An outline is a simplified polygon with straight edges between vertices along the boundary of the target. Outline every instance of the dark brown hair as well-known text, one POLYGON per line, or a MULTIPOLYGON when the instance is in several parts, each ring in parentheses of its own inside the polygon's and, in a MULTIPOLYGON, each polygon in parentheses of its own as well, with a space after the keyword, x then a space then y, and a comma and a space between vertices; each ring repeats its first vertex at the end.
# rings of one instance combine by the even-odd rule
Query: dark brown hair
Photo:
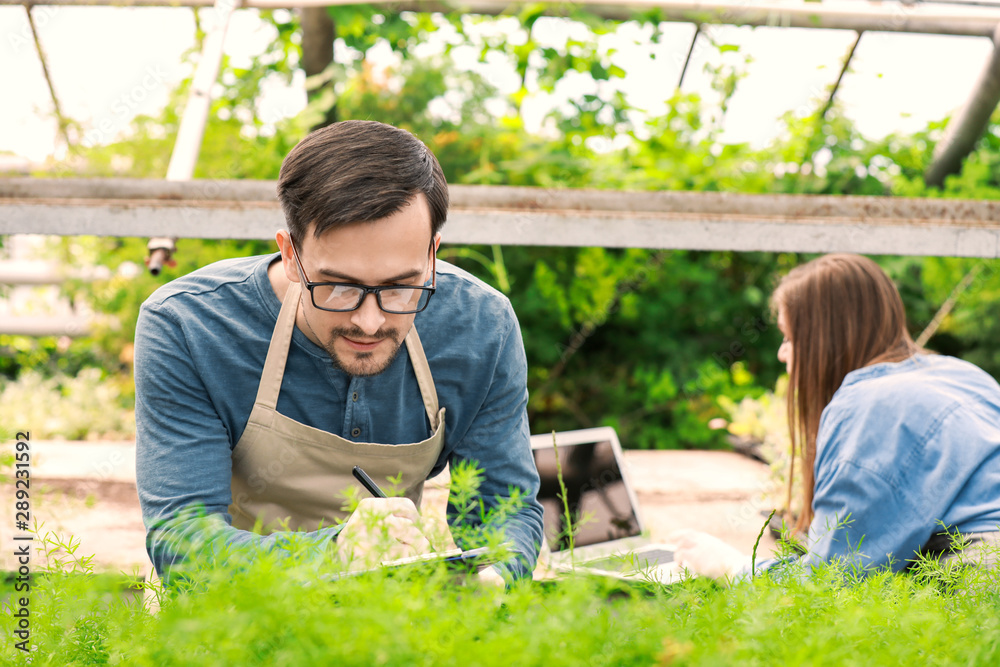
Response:
POLYGON ((794 269, 782 279, 772 296, 771 305, 774 314, 783 312, 785 333, 791 343, 791 364, 788 394, 788 418, 792 449, 792 465, 789 472, 788 500, 790 501, 796 452, 802 456, 802 511, 795 526, 796 530, 804 531, 812 520, 815 450, 821 414, 849 372, 875 363, 901 361, 920 351, 907 331, 904 307, 895 285, 875 262, 863 256, 846 254, 831 254, 816 259, 794 269))
POLYGON ((437 159, 421 141, 407 131, 374 121, 349 120, 332 124, 311 133, 298 143, 286 157, 280 170, 277 191, 291 236, 300 244, 311 224, 315 224, 312 233, 316 238, 331 229, 346 225, 380 220, 399 211, 421 192, 425 195, 430 212, 432 234, 436 234, 446 221, 449 200, 447 184, 437 159))

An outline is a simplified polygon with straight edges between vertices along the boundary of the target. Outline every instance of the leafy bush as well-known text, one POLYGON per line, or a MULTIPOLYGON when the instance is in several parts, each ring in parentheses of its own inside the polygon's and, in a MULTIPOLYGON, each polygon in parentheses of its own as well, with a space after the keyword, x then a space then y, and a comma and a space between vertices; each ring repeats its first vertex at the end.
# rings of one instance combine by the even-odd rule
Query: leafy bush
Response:
POLYGON ((38 372, 29 370, 22 372, 17 381, 7 381, 0 384, 0 424, 14 428, 29 425, 34 439, 108 439, 113 440, 134 438, 135 425, 129 388, 130 378, 108 375, 99 368, 85 368, 74 377, 59 374, 49 378, 38 372))

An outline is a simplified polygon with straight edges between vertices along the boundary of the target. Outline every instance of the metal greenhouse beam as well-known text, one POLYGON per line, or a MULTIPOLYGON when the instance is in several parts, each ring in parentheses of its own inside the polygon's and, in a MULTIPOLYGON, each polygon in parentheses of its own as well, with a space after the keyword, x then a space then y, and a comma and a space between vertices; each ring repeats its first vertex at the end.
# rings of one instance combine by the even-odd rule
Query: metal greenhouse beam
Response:
MULTIPOLYGON (((1000 201, 801 195, 755 195, 709 192, 639 192, 458 185, 450 187, 452 205, 444 236, 447 243, 552 246, 588 246, 712 250, 802 252, 850 252, 874 254, 1000 257, 1000 201)), ((0 234, 38 233, 67 235, 144 236, 163 234, 188 238, 270 239, 285 224, 272 181, 199 181, 177 182, 117 179, 48 179, 0 178, 0 234)))
POLYGON ((964 106, 947 125, 944 135, 935 148, 932 161, 925 173, 925 182, 932 187, 942 187, 946 176, 960 172, 964 159, 974 150, 976 144, 989 124, 990 119, 1000 100, 1000 24, 993 34, 993 50, 982 71, 971 96, 964 106))
MULTIPOLYGON (((716 0, 694 1, 670 0, 577 0, 571 3, 555 2, 545 5, 546 15, 567 16, 581 9, 606 19, 629 20, 640 14, 653 15, 663 21, 808 28, 982 36, 989 37, 1000 22, 1000 8, 937 6, 926 4, 905 4, 901 2, 809 2, 801 0, 772 0, 768 2, 748 2, 744 0, 716 0)), ((527 0, 435 0, 429 1, 410 0, 399 2, 376 2, 368 4, 400 11, 436 12, 460 11, 464 13, 494 15, 516 12, 523 6, 538 4, 527 0)), ((214 0, 47 0, 35 2, 22 0, 0 0, 0 5, 52 5, 75 6, 102 5, 127 6, 181 6, 196 7, 211 6, 214 0)), ((245 0, 241 7, 258 8, 320 7, 359 4, 357 0, 245 0)))
POLYGON ((180 123, 167 171, 166 180, 188 180, 192 177, 200 151, 211 102, 211 90, 217 80, 223 56, 223 47, 228 27, 234 8, 234 3, 230 0, 218 0, 214 3, 218 24, 205 36, 197 66, 180 123))
MULTIPOLYGON (((858 32, 844 58, 836 81, 831 85, 827 100, 814 122, 812 132, 809 136, 799 166, 809 163, 813 160, 815 153, 823 147, 825 138, 822 132, 826 117, 832 107, 843 80, 847 73, 857 48, 864 33, 858 32)), ((800 180, 800 186, 805 182, 800 180)))
POLYGON ((848 71, 853 58, 863 36, 864 32, 858 32, 848 51, 843 60, 842 65, 837 78, 831 88, 826 102, 819 116, 820 121, 826 118, 827 114, 833 106, 836 96, 839 91, 844 78, 848 71))
POLYGON ((687 53, 676 85, 676 89, 681 89, 691 60, 693 56, 697 41, 701 34, 702 30, 702 25, 699 23, 695 25, 695 31, 693 36, 687 53))

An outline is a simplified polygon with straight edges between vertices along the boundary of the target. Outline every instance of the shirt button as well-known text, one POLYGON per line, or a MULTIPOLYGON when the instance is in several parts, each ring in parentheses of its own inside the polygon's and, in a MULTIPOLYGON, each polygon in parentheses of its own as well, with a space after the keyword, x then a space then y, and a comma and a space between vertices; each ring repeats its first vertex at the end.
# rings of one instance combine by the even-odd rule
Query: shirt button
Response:
POLYGON ((355 402, 357 402, 358 398, 358 393, 356 392, 355 391, 352 395, 352 400, 355 402))
POLYGON ((359 436, 361 433, 361 429, 359 428, 353 428, 351 432, 352 436, 355 437, 359 436))

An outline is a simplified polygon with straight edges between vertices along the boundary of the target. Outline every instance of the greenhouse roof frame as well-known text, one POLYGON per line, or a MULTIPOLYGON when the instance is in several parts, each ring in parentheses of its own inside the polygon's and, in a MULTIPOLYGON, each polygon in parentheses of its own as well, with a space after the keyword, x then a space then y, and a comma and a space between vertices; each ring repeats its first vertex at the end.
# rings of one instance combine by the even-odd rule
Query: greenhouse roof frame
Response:
MULTIPOLYGON (((991 37, 1000 19, 1000 7, 942 5, 924 2, 839 1, 822 3, 799 0, 770 0, 763 2, 749 2, 745 0, 577 0, 573 2, 542 3, 546 15, 564 16, 581 9, 606 19, 631 20, 642 14, 656 16, 659 20, 714 24, 900 32, 991 37)), ((209 7, 220 5, 231 8, 266 9, 340 6, 362 4, 354 0, 225 0, 221 3, 214 0, 0 0, 0 5, 48 6, 183 7, 209 7)), ((364 3, 397 11, 432 12, 460 11, 473 14, 498 15, 514 11, 523 6, 540 4, 526 0, 401 0, 364 3)))
MULTIPOLYGON (((641 13, 665 21, 683 21, 695 24, 721 24, 853 30, 860 36, 867 31, 902 32, 990 37, 994 48, 967 103, 950 122, 924 177, 930 185, 940 186, 948 174, 957 172, 987 126, 1000 98, 1000 7, 937 5, 930 3, 837 2, 819 3, 790 0, 750 3, 743 0, 684 2, 677 0, 579 0, 575 3, 551 3, 544 13, 563 17, 578 8, 608 19, 627 20, 641 13)), ((906 219, 860 213, 845 217, 834 215, 815 228, 815 219, 805 219, 805 226, 791 235, 793 245, 764 243, 771 249, 817 252, 832 250, 902 254, 946 254, 987 257, 1000 257, 1000 208, 987 206, 967 220, 954 212, 970 210, 977 202, 927 200, 926 210, 944 206, 945 214, 912 218, 915 224, 907 226, 906 219), (891 241, 882 233, 874 243, 858 242, 858 229, 902 230, 905 226, 908 242, 891 241), (845 245, 830 233, 846 224, 852 242, 845 245), (931 228, 947 230, 947 239, 925 233, 931 228), (818 247, 815 240, 823 238, 829 247, 818 247)), ((195 229, 180 231, 167 203, 148 202, 144 205, 109 202, 95 204, 96 198, 41 197, 42 201, 21 201, 9 195, 0 200, 0 233, 34 233, 42 231, 24 212, 30 210, 48 220, 78 212, 88 219, 117 220, 109 227, 103 223, 97 227, 112 235, 178 235, 198 237, 195 229), (170 228, 157 232, 119 229, 121 212, 146 210, 170 228)), ((737 224, 735 228, 714 227, 708 237, 720 232, 723 246, 729 241, 733 250, 761 249, 733 239, 771 234, 792 229, 804 203, 793 197, 770 196, 766 218, 747 216, 742 194, 716 200, 719 193, 682 193, 713 207, 714 223, 737 224)), ((59 107, 40 39, 31 16, 32 7, 45 5, 149 7, 154 6, 215 7, 224 18, 219 41, 225 33, 225 22, 235 9, 316 7, 358 4, 355 0, 103 0, 0 0, 0 5, 25 5, 42 65, 57 112, 59 107)), ((185 167, 174 170, 167 180, 189 179, 199 150, 208 107, 206 100, 190 100, 182 121, 203 129, 178 136, 171 162, 183 155, 185 167)), ((484 14, 501 14, 528 3, 522 1, 464 0, 453 2, 410 0, 405 2, 373 3, 397 11, 461 11, 484 14)), ((725 249, 697 233, 698 241, 668 241, 661 224, 656 246, 642 242, 642 231, 624 235, 640 247, 694 247, 725 249)), ((618 203, 589 221, 636 223, 634 208, 618 203)), ((206 69, 214 82, 222 48, 209 53, 208 38, 198 70, 206 69)), ((518 211, 519 219, 539 221, 566 209, 529 210, 518 211)), ((481 238, 471 233, 469 242, 507 243, 498 227, 481 238)), ((520 241, 530 244, 567 245, 565 227, 549 240, 520 241)), ((825 109, 829 109, 858 41, 846 57, 825 109)), ((522 188, 482 187, 523 201, 522 188)), ((686 223, 706 224, 697 209, 681 213, 686 223)), ((221 206, 244 217, 251 208, 231 202, 221 206)), ((619 199, 635 202, 648 193, 620 193, 619 199)), ((210 84, 192 90, 205 97, 210 84)), ((656 214, 674 218, 676 211, 660 210, 656 214)), ((684 236, 680 227, 672 226, 671 234, 684 236)), ((874 201, 888 198, 845 198, 874 201)), ((218 212, 220 201, 210 206, 218 212)), ((99 233, 53 231, 49 233, 99 233)), ((834 211, 839 205, 825 203, 834 211)), ((653 229, 640 224, 636 229, 653 229)))

